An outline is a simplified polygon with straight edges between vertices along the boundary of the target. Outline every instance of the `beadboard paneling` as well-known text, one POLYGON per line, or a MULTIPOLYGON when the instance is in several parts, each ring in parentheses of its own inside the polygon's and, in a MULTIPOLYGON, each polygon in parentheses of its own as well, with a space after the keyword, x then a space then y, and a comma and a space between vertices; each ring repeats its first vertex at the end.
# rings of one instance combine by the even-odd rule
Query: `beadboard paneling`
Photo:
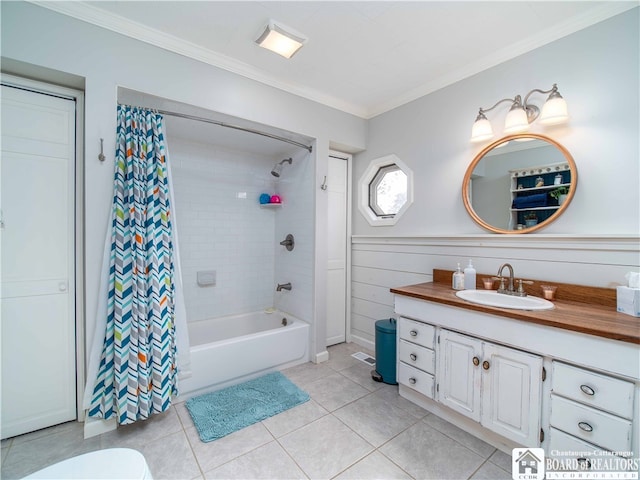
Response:
POLYGON ((624 275, 628 271, 640 269, 640 238, 636 236, 597 236, 539 235, 523 236, 476 235, 472 236, 430 236, 414 237, 352 236, 352 297, 351 334, 354 341, 371 346, 375 339, 375 320, 393 316, 393 295, 386 295, 389 288, 431 281, 433 269, 454 270, 458 262, 464 268, 470 258, 479 272, 496 272, 501 264, 507 262, 513 265, 516 277, 537 279, 607 288, 612 288, 625 282, 624 275))

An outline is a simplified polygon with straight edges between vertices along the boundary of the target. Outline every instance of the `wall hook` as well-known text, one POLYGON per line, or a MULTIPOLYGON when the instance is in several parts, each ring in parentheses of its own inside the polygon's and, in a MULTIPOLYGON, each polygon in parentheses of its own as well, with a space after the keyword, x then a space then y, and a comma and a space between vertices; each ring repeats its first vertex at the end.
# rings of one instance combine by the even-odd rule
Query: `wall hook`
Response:
POLYGON ((100 153, 98 156, 99 161, 104 162, 106 158, 104 154, 103 141, 104 141, 103 138, 100 138, 100 153))
POLYGON ((325 174, 324 179, 322 185, 320 187, 322 191, 327 190, 327 178, 325 174))

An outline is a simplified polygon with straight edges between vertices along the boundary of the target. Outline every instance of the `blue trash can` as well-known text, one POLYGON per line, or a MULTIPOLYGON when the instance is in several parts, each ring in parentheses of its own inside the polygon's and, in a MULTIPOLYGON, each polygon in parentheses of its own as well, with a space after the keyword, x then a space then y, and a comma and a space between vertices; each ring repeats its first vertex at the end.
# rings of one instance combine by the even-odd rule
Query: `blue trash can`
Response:
POLYGON ((397 356, 396 341, 396 336, 397 326, 394 318, 375 321, 375 343, 376 369, 371 373, 374 380, 393 385, 397 385, 396 376, 396 360, 397 356))

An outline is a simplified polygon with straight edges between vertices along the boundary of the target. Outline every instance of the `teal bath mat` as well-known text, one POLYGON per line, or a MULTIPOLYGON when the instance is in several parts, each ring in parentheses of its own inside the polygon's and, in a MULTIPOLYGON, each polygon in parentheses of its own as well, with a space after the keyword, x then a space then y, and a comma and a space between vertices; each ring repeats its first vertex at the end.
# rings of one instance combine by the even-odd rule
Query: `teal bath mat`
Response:
POLYGON ((309 395, 292 383, 289 379, 279 372, 275 372, 255 379, 214 392, 189 399, 185 404, 193 420, 202 442, 209 442, 222 437, 303 403, 309 400, 309 395))

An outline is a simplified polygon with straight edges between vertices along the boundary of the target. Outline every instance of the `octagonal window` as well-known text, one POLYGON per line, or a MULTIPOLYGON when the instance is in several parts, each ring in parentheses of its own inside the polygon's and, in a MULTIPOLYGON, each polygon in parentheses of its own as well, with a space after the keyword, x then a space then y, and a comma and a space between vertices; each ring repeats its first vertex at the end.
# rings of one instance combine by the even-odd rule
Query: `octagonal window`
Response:
POLYGON ((412 190, 412 172, 396 155, 391 155, 372 161, 360 181, 360 196, 359 209, 371 225, 393 225, 412 202, 413 197, 412 190))

